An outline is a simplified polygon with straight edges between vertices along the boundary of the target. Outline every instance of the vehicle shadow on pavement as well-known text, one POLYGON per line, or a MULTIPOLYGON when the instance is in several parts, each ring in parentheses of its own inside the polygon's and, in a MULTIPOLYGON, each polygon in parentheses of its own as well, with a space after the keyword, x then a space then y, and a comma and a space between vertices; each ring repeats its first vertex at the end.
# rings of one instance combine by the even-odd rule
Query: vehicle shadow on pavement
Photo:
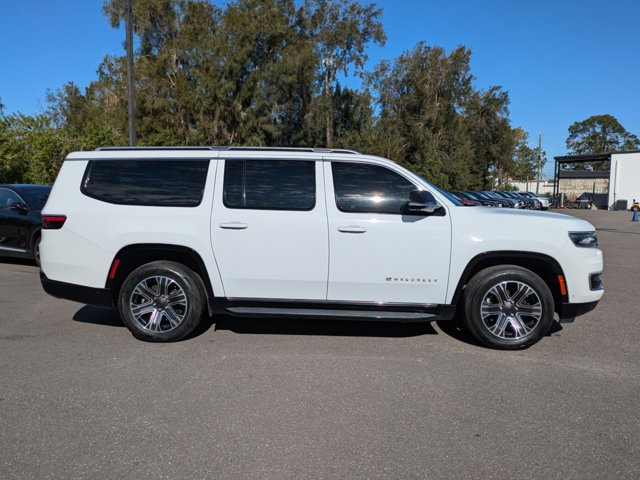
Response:
POLYGON ((394 338, 411 337, 423 335, 437 335, 437 332, 430 323, 398 323, 374 321, 330 320, 245 318, 226 316, 217 316, 216 321, 216 330, 226 330, 241 334, 290 335, 366 337, 389 337, 394 338))
MULTIPOLYGON (((468 332, 459 319, 447 321, 440 321, 436 322, 438 326, 444 333, 457 340, 464 343, 482 348, 486 348, 481 344, 468 332)), ((550 336, 563 330, 562 326, 558 321, 554 320, 545 336, 550 336)))
POLYGON ((114 310, 107 308, 103 308, 89 305, 85 305, 73 316, 73 320, 77 322, 99 325, 121 327, 125 327, 118 314, 114 310))
MULTIPOLYGON (((125 327, 119 315, 114 309, 97 307, 98 306, 86 305, 77 311, 73 317, 74 322, 113 327, 125 327)), ((207 317, 200 324, 192 333, 185 338, 180 341, 183 341, 197 337, 209 330, 213 324, 212 319, 207 317)))

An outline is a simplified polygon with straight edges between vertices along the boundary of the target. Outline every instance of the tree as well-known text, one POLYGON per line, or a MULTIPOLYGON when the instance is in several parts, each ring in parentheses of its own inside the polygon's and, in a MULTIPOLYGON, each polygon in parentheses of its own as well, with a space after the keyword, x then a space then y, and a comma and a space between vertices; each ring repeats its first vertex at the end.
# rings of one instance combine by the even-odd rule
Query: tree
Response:
POLYGON ((538 163, 540 163, 540 175, 546 161, 546 152, 540 152, 540 147, 531 148, 528 143, 529 135, 524 129, 518 127, 513 130, 514 145, 513 154, 513 158, 514 166, 513 175, 515 179, 522 180, 537 179, 539 174, 538 163), (540 162, 538 158, 540 155, 540 162))
POLYGON ((381 62, 368 78, 368 86, 374 92, 380 113, 376 121, 376 140, 374 152, 393 159, 417 172, 425 178, 444 188, 469 188, 476 182, 472 177, 473 149, 463 117, 463 107, 472 91, 472 77, 469 64, 470 51, 461 46, 448 54, 442 48, 419 43, 412 51, 405 52, 392 62, 381 62))
POLYGON ((626 151, 636 149, 640 147, 640 141, 637 136, 631 133, 627 132, 614 116, 607 114, 592 116, 582 121, 573 123, 569 128, 569 136, 565 142, 570 154, 578 155, 602 153, 609 153, 617 151, 626 151))
POLYGON ((508 117, 509 98, 507 92, 502 91, 500 87, 494 86, 485 91, 476 91, 470 97, 465 107, 466 120, 474 147, 475 160, 474 165, 481 182, 480 187, 484 190, 489 190, 493 188, 496 180, 499 189, 512 174, 514 167, 512 155, 514 144, 513 134, 508 117))
POLYGON ((29 183, 50 184, 54 181, 63 160, 67 152, 64 141, 59 132, 53 125, 52 119, 47 114, 40 114, 32 116, 17 113, 2 118, 2 129, 0 135, 0 156, 3 160, 0 164, 0 175, 3 182, 14 183, 22 182, 29 183))
POLYGON ((336 84, 337 75, 340 71, 346 76, 352 68, 358 73, 362 71, 367 60, 366 47, 371 42, 384 45, 386 38, 380 19, 382 12, 374 3, 364 6, 358 2, 350 0, 306 0, 302 8, 301 17, 308 19, 303 25, 314 46, 318 61, 317 70, 317 81, 320 88, 325 130, 325 146, 332 149, 334 138, 334 127, 333 122, 334 112, 332 99, 336 84))

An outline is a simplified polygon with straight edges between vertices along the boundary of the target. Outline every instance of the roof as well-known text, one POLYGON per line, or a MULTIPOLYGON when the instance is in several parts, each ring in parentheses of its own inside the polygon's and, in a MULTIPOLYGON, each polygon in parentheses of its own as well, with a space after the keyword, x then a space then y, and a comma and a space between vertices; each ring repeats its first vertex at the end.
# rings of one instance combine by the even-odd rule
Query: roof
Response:
POLYGON ((640 153, 640 150, 630 150, 626 151, 616 151, 608 153, 587 154, 581 155, 575 155, 557 156, 553 158, 559 163, 583 162, 602 161, 610 160, 612 155, 630 154, 635 153, 640 153))
POLYGON ((52 187, 48 185, 32 184, 0 184, 0 188, 8 188, 17 190, 40 189, 51 189, 52 187))
POLYGON ((608 170, 601 171, 579 170, 560 170, 558 173, 558 178, 565 179, 571 179, 569 178, 577 179, 584 178, 588 179, 603 178, 610 178, 610 171, 608 170))

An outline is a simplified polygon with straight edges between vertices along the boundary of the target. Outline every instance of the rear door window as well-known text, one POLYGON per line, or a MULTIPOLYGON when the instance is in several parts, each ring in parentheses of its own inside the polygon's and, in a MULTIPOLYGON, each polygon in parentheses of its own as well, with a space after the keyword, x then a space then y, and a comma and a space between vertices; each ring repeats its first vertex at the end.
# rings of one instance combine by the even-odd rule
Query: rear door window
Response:
POLYGON ((127 205, 193 207, 198 206, 202 200, 209 164, 209 160, 101 160, 90 162, 85 173, 81 190, 86 196, 110 203, 127 205))
POLYGON ((306 211, 311 210, 315 207, 316 191, 315 161, 298 160, 233 160, 225 160, 224 187, 223 198, 225 207, 235 209, 286 210, 294 210, 306 211))

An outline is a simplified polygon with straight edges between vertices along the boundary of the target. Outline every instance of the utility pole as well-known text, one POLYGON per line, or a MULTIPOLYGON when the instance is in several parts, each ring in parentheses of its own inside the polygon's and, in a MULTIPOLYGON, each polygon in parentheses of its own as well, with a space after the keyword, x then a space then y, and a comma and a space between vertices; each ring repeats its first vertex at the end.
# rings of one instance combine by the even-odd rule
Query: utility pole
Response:
POLYGON ((133 41, 132 8, 132 4, 133 0, 127 0, 125 24, 126 22, 126 40, 127 62, 127 76, 128 98, 128 115, 129 137, 129 146, 136 146, 135 110, 134 81, 133 41))
POLYGON ((538 157, 537 173, 536 194, 537 195, 539 195, 539 187, 541 179, 541 165, 542 143, 542 134, 540 131, 539 136, 538 157))

